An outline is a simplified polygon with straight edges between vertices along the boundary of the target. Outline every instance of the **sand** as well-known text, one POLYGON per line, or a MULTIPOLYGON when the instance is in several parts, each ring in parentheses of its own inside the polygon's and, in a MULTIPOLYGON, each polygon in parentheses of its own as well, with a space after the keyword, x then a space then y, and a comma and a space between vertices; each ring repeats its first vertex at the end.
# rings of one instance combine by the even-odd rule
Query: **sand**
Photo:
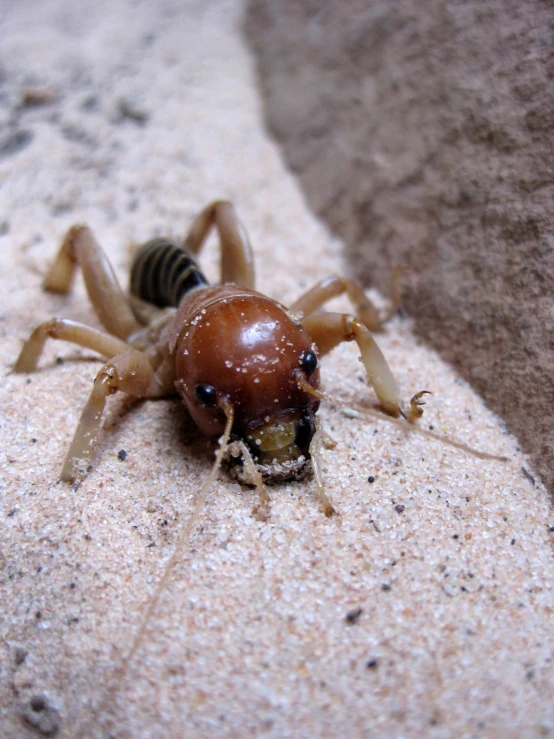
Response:
MULTIPOLYGON (((1 735, 7 737, 57 736, 206 737, 379 737, 546 736, 554 730, 552 546, 554 538, 552 504, 517 445, 469 387, 412 335, 409 317, 395 317, 378 339, 406 398, 419 389, 433 390, 421 426, 510 459, 505 463, 478 459, 439 442, 351 412, 339 403, 323 405, 319 417, 338 444, 324 453, 325 486, 340 515, 327 520, 318 509, 312 479, 272 486, 272 516, 266 523, 251 516, 256 495, 222 470, 153 614, 145 638, 129 665, 125 657, 211 465, 215 447, 196 433, 177 399, 137 402, 117 397, 111 401, 91 472, 78 489, 58 481, 61 464, 100 361, 91 352, 51 341, 35 375, 10 374, 22 342, 39 322, 56 315, 96 324, 80 278, 69 298, 42 293, 41 280, 68 225, 87 221, 105 248, 122 283, 126 284, 132 245, 156 234, 183 235, 195 213, 213 198, 231 198, 250 233, 256 255, 259 290, 287 303, 320 278, 345 271, 341 246, 309 212, 297 184, 264 129, 252 62, 240 32, 242 6, 239 1, 134 3, 104 1, 80 8, 66 0, 4 4, 1 14, 0 250, 2 255, 1 410, 1 735)), ((351 408, 372 407, 376 399, 364 381, 354 345, 343 345, 321 362, 325 390, 351 408)), ((201 260, 210 277, 217 278, 217 241, 211 239, 201 260)), ((346 300, 335 300, 332 309, 349 310, 346 300)))

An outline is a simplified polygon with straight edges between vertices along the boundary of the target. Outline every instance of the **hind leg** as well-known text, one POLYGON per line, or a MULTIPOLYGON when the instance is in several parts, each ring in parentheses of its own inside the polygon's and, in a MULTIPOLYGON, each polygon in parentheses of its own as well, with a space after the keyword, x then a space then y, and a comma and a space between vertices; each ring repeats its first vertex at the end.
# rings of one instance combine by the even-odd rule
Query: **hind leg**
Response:
POLYGON ((43 286, 47 290, 54 292, 65 293, 69 291, 77 265, 81 268, 88 295, 99 320, 108 332, 123 340, 141 328, 134 316, 127 299, 118 282, 110 262, 89 228, 83 225, 75 225, 69 229, 63 241, 55 261, 45 278, 43 286))
POLYGON ((239 220, 232 204, 226 201, 213 201, 195 218, 184 243, 185 248, 193 254, 198 254, 211 228, 215 226, 219 236, 221 248, 221 283, 233 283, 243 287, 253 289, 255 285, 255 276, 253 255, 247 232, 239 220))
POLYGON ((108 397, 120 391, 134 396, 148 398, 162 397, 173 392, 173 384, 161 372, 157 374, 144 353, 132 349, 128 349, 103 366, 95 378, 93 389, 85 406, 64 463, 61 476, 63 480, 70 481, 78 480, 86 475, 98 436, 103 414, 108 397))

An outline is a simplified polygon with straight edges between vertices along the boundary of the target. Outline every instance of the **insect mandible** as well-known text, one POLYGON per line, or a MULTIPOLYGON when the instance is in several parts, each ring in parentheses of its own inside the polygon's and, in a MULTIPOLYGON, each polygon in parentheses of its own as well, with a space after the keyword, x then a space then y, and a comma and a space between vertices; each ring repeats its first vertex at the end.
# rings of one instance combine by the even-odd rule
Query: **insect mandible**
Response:
POLYGON ((157 398, 178 393, 202 434, 221 440, 209 480, 210 484, 227 452, 242 459, 243 479, 256 486, 260 500, 255 512, 263 519, 269 515, 269 498, 263 481, 298 477, 310 460, 314 471, 317 495, 326 516, 336 512, 324 491, 316 442, 318 436, 316 414, 323 395, 320 389, 319 358, 343 341, 356 341, 367 376, 385 413, 412 421, 421 416, 422 393, 415 394, 404 411, 397 383, 371 332, 382 330, 383 322, 395 312, 400 301, 397 288, 391 310, 382 318, 356 280, 332 276, 319 282, 288 308, 256 291, 253 256, 247 234, 229 201, 214 201, 195 218, 182 247, 165 238, 155 238, 143 245, 132 265, 129 297, 122 291, 107 257, 88 226, 77 225, 70 228, 43 285, 47 291, 68 293, 77 265, 81 268, 89 298, 105 331, 57 317, 39 325, 24 345, 13 369, 17 372, 34 372, 47 338, 68 341, 93 350, 108 359, 97 375, 60 473, 63 480, 77 482, 87 474, 98 437, 107 399, 118 391, 142 398, 157 398), (194 260, 213 226, 218 231, 221 253, 221 285, 210 286, 194 260), (327 300, 345 293, 352 304, 353 315, 322 311, 327 300))

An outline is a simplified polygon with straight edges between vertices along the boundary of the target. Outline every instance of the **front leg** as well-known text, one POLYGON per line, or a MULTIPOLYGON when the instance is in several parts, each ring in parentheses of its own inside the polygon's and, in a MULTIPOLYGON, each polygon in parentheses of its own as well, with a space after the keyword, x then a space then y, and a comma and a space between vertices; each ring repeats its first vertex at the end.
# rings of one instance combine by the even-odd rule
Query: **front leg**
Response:
POLYGON ((93 389, 83 411, 72 442, 68 451, 62 470, 61 479, 68 481, 78 480, 86 475, 97 440, 106 403, 108 397, 120 391, 139 397, 154 398, 170 394, 173 390, 173 382, 169 383, 161 375, 156 373, 145 355, 137 350, 129 349, 119 355, 102 367, 95 379, 93 389))
POLYGON ((367 327, 353 315, 327 312, 319 312, 307 317, 302 323, 311 340, 316 344, 320 356, 329 352, 341 342, 355 340, 359 347, 362 361, 366 370, 367 376, 376 393, 383 410, 394 416, 405 415, 408 420, 414 420, 411 410, 407 413, 403 413, 399 389, 386 360, 382 352, 367 327))

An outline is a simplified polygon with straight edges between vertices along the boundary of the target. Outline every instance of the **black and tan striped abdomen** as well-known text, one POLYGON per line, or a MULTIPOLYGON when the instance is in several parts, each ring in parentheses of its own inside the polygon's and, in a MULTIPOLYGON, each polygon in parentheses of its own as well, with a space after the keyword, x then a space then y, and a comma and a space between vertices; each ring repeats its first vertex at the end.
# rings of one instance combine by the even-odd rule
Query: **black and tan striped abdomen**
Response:
POLYGON ((131 269, 130 288, 132 294, 141 299, 160 307, 177 307, 184 295, 195 288, 207 286, 208 282, 192 257, 182 248, 163 238, 154 238, 146 243, 139 252, 131 269))

